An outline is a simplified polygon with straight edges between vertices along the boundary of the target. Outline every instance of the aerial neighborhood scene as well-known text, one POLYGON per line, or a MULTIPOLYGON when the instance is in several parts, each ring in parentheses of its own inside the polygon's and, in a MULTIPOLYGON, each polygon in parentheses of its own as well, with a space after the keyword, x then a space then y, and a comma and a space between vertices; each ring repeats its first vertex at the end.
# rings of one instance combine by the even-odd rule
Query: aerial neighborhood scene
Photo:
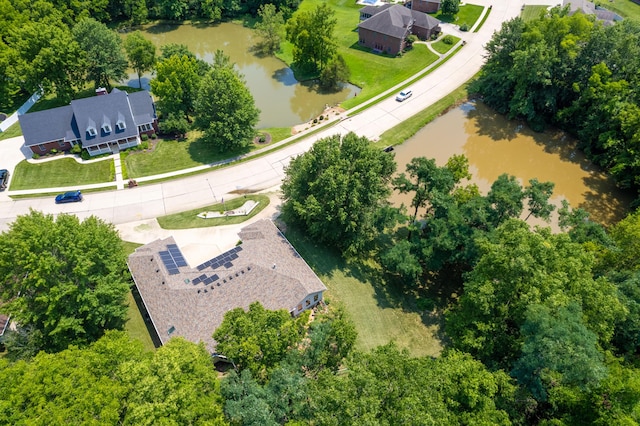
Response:
POLYGON ((72 2, 3 2, 0 31, 0 377, 7 390, 0 395, 0 423, 10 425, 92 424, 119 425, 631 425, 640 422, 640 0, 319 0, 229 1, 147 0, 72 2))

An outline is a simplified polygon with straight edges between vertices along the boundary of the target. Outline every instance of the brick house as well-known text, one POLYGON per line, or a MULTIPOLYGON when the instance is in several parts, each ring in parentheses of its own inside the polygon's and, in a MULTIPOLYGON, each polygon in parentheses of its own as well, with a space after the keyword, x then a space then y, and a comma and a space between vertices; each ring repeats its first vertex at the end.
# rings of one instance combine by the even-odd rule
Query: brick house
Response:
POLYGON ((440 8, 441 4, 441 0, 411 0, 411 9, 417 11, 427 13, 436 13, 440 8))
POLYGON ((434 34, 441 33, 440 21, 422 12, 411 10, 403 6, 386 4, 380 7, 368 6, 360 9, 360 18, 362 22, 358 25, 359 41, 360 45, 371 49, 376 52, 382 52, 393 56, 403 51, 406 46, 406 40, 409 35, 415 35, 422 40, 427 40, 434 34))
POLYGON ((146 91, 129 93, 115 89, 109 94, 103 89, 97 89, 98 96, 70 101, 70 105, 37 112, 20 115, 19 120, 27 147, 35 154, 41 155, 49 153, 54 149, 60 151, 67 151, 79 143, 92 156, 139 145, 141 133, 150 135, 157 132, 157 117, 154 103, 150 93, 146 91))
POLYGON ((247 310, 250 304, 258 300, 268 310, 286 309, 293 317, 323 301, 324 285, 286 238, 270 220, 264 219, 243 228, 239 234, 242 243, 231 249, 195 267, 190 267, 172 237, 152 242, 137 249, 129 257, 127 262, 136 286, 159 339, 163 345, 173 336, 181 336, 195 343, 203 341, 211 352, 215 352, 215 342, 211 336, 222 322, 226 312, 239 307, 247 310))

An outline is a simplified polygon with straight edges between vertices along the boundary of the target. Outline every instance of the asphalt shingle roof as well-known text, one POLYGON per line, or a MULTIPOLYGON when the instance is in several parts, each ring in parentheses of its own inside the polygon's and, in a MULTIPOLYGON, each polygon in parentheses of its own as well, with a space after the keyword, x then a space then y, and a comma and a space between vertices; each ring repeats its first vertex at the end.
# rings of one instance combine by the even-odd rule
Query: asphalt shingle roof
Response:
POLYGON ((363 28, 400 39, 404 38, 407 34, 407 26, 411 24, 421 28, 432 29, 439 25, 440 21, 425 13, 412 10, 400 5, 384 5, 380 7, 368 6, 360 9, 360 14, 365 13, 372 16, 359 24, 359 28, 363 28))
POLYGON ((221 323, 227 311, 240 307, 246 310, 252 302, 259 301, 267 310, 285 309, 292 311, 310 295, 323 292, 327 288, 270 220, 261 220, 242 229, 239 234, 242 244, 196 267, 178 266, 174 274, 170 274, 162 259, 161 252, 165 252, 176 243, 172 237, 162 240, 158 240, 139 248, 129 256, 128 265, 144 303, 163 344, 173 336, 181 336, 193 342, 204 342, 212 353, 216 344, 211 335, 221 323))
POLYGON ((77 127, 73 119, 74 116, 72 107, 68 105, 62 107, 20 115, 19 120, 25 141, 25 146, 35 146, 43 143, 60 140, 76 140, 80 138, 77 127))

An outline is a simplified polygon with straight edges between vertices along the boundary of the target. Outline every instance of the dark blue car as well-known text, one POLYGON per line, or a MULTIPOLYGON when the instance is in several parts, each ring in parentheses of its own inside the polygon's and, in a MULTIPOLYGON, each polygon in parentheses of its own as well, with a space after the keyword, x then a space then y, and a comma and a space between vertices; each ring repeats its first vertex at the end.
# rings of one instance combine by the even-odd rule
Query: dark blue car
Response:
POLYGON ((57 195, 55 199, 56 204, 74 202, 78 202, 82 201, 83 197, 82 196, 81 191, 70 191, 65 193, 57 195))

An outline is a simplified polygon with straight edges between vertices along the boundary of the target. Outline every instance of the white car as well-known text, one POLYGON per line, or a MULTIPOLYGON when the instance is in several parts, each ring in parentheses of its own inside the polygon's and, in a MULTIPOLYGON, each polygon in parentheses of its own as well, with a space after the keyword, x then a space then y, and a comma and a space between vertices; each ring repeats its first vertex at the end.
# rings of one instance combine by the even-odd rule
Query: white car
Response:
POLYGON ((402 91, 396 96, 396 101, 401 102, 407 99, 412 96, 412 92, 413 91, 406 89, 402 91))

